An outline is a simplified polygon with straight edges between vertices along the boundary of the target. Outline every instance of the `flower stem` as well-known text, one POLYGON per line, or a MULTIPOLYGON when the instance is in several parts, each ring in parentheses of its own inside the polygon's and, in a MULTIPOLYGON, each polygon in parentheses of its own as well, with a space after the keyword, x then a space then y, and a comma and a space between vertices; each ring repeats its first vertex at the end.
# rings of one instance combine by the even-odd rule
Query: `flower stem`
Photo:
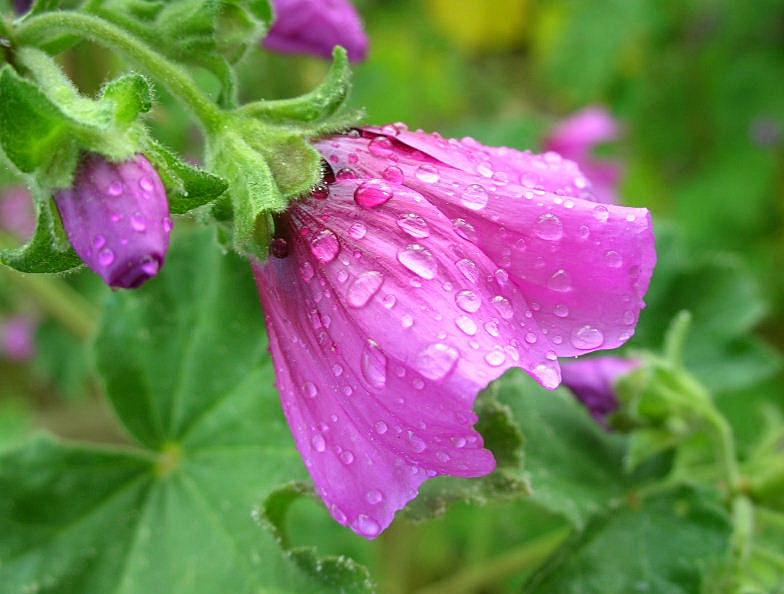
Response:
POLYGON ((180 67, 167 60, 141 40, 102 18, 75 12, 64 11, 48 13, 26 19, 17 26, 15 37, 16 44, 42 47, 56 35, 61 34, 74 35, 91 41, 120 53, 164 85, 170 93, 186 104, 207 131, 213 131, 221 125, 224 114, 206 94, 202 92, 189 76, 182 71, 180 67))
POLYGON ((483 587, 520 572, 537 566, 550 556, 555 550, 570 535, 570 528, 561 528, 526 543, 521 546, 483 564, 470 567, 445 579, 418 590, 416 594, 435 594, 447 592, 455 594, 481 591, 483 587))

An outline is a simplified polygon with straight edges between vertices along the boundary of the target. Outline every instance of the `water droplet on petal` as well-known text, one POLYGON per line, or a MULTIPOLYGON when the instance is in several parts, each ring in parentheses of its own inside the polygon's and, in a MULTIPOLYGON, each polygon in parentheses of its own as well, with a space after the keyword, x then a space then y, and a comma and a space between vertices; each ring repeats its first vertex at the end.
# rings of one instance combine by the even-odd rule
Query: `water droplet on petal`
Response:
POLYGON ((349 229, 349 234, 353 239, 360 240, 364 238, 367 233, 367 229, 365 225, 361 222, 357 221, 358 222, 353 223, 349 229))
POLYGON ((377 434, 381 435, 385 434, 388 430, 388 428, 387 424, 383 421, 377 421, 374 425, 374 429, 377 434))
POLYGON ((422 165, 416 170, 415 176, 421 181, 425 183, 431 184, 439 182, 440 176, 438 170, 434 166, 430 165, 422 165))
POLYGON ((305 396, 312 399, 316 398, 318 393, 318 389, 314 383, 306 380, 302 387, 302 391, 305 396))
POLYGON ((392 183, 398 184, 402 184, 405 179, 403 171, 399 167, 395 166, 390 166, 385 169, 383 173, 383 178, 392 183))
POLYGON ((140 232, 144 232, 147 228, 146 219, 140 214, 138 213, 130 217, 130 222, 131 226, 135 231, 140 232))
POLYGON ((478 184, 472 184, 466 188, 461 197, 462 204, 468 209, 477 211, 482 209, 488 204, 488 194, 485 188, 478 184))
POLYGON ((94 237, 93 242, 93 248, 97 250, 101 249, 102 248, 106 245, 106 240, 105 236, 99 234, 94 237))
POLYGON ((501 366, 506 360, 506 356, 502 349, 495 349, 486 354, 484 358, 487 363, 492 366, 495 367, 501 366))
POLYGON ((366 493, 366 500, 369 504, 374 505, 380 503, 383 499, 383 495, 380 491, 376 490, 371 490, 366 493))
POLYGON ((148 192, 152 192, 155 188, 154 184, 150 178, 146 177, 142 177, 139 181, 139 185, 142 190, 148 192))
POLYGON ((593 213, 594 218, 600 222, 605 223, 609 218, 609 213, 608 208, 602 205, 599 205, 594 208, 593 213))
POLYGON ((569 310, 567 306, 562 304, 557 304, 553 309, 553 313, 558 317, 563 318, 568 317, 569 313, 569 310))
POLYGON ((427 223, 423 218, 413 213, 408 213, 400 216, 397 221, 398 227, 411 237, 418 239, 429 237, 430 233, 427 223))
POLYGON ((349 286, 347 292, 347 299, 348 303, 351 307, 358 308, 364 307, 379 290, 383 283, 383 275, 377 271, 367 271, 362 273, 353 280, 349 286))
POLYGON ((564 293, 572 290, 571 277, 564 269, 560 269, 553 274, 547 281, 547 287, 554 291, 564 293))
POLYGON ((369 209, 377 207, 385 203, 391 199, 393 195, 392 187, 385 180, 379 179, 371 179, 359 185, 354 192, 354 200, 360 207, 369 209))
POLYGON ((369 338, 361 356, 361 370, 364 378, 371 387, 379 389, 383 388, 386 383, 387 373, 386 369, 387 365, 387 359, 377 343, 369 338))
POLYGON ((408 441, 412 448, 416 453, 420 453, 424 451, 427 447, 425 442, 420 438, 411 432, 409 432, 408 437, 408 441))
POLYGON ((475 262, 467 258, 459 260, 456 264, 458 269, 469 282, 475 284, 479 281, 479 271, 475 262))
POLYGON ((623 259, 621 255, 615 251, 611 250, 605 253, 605 261, 608 266, 612 268, 620 268, 623 263, 623 259))
POLYGON ((320 434, 315 434, 311 440, 311 444, 314 450, 318 452, 324 452, 326 449, 326 443, 324 437, 320 434))
POLYGON ((375 537, 380 533, 381 529, 380 525, 375 520, 364 514, 360 514, 352 524, 352 526, 358 533, 368 537, 375 537))
POLYGON ((462 238, 473 243, 477 243, 478 237, 477 232, 472 224, 461 218, 457 218, 452 221, 454 231, 462 238))
POLYGON ((310 282, 314 276, 314 270, 312 265, 308 262, 303 262, 301 269, 301 275, 305 283, 310 282))
POLYGON ((508 299, 500 295, 496 295, 492 300, 492 302, 499 314, 504 319, 509 320, 514 316, 514 312, 511 304, 508 299))
POLYGON ((111 249, 106 248, 100 251, 98 255, 98 261, 100 266, 106 268, 110 266, 114 263, 115 259, 115 255, 111 249))
POLYGON ((453 369, 459 358, 459 353, 455 348, 443 343, 435 343, 426 347, 419 355, 415 362, 415 366, 418 372, 426 378, 435 381, 441 380, 449 374, 453 369))
POLYGON ((570 339, 573 346, 578 349, 585 350, 591 350, 600 347, 604 341, 604 335, 600 330, 590 325, 584 325, 573 329, 570 339))
POLYGON ((430 280, 435 277, 437 270, 437 263, 435 258, 430 251, 418 244, 411 244, 404 249, 399 251, 397 255, 398 261, 409 270, 423 279, 430 280))
POLYGON ((557 216, 550 213, 547 213, 540 216, 536 221, 535 232, 537 236, 543 239, 553 241, 561 239, 563 235, 563 226, 560 220, 557 216))
POLYGON ((464 311, 470 313, 476 312, 481 307, 481 299, 479 295, 473 291, 469 290, 463 290, 458 293, 455 298, 457 306, 464 311))
POLYGON ((122 194, 124 190, 124 186, 123 186, 122 182, 115 180, 108 185, 107 192, 110 196, 116 197, 122 194))
POLYGON ((324 264, 328 263, 335 259, 340 249, 338 239, 332 231, 328 229, 324 229, 317 234, 313 239, 310 244, 311 251, 318 261, 324 264))
POLYGON ((540 381, 545 388, 552 389, 557 388, 560 383, 560 375, 557 369, 552 364, 540 363, 534 369, 534 374, 540 381))
POLYGON ((368 150, 372 156, 379 158, 386 158, 390 156, 394 153, 394 148, 390 139, 382 136, 379 136, 372 139, 368 145, 368 150))
POLYGON ((162 219, 162 225, 164 232, 168 234, 172 231, 173 227, 173 222, 172 218, 167 216, 162 219))
POLYGON ((342 451, 339 456, 342 462, 347 465, 351 465, 353 463, 354 459, 354 455, 351 451, 347 450, 342 451))
POLYGON ((460 315, 455 319, 455 323, 462 332, 469 336, 474 336, 478 330, 477 325, 474 320, 469 317, 464 315, 460 315))

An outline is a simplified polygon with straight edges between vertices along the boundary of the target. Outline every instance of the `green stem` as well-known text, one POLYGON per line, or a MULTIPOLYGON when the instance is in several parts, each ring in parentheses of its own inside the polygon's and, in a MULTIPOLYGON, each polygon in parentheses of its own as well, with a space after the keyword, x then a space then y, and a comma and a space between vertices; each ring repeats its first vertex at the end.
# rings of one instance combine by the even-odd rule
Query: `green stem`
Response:
POLYGON ((483 588, 522 571, 534 568, 547 559, 568 536, 571 531, 567 528, 562 528, 535 539, 494 559, 489 560, 479 565, 470 567, 445 579, 418 590, 416 594, 439 594, 447 592, 454 594, 482 591, 483 588))
POLYGON ((704 418, 708 421, 715 432, 719 461, 724 473, 728 488, 733 496, 739 493, 741 485, 741 475, 739 469, 734 438, 732 430, 729 424, 721 413, 709 402, 703 409, 704 418))
POLYGON ((17 27, 15 38, 16 44, 42 47, 56 35, 72 35, 92 41, 122 54, 164 85, 169 92, 187 105, 206 130, 214 132, 223 122, 223 113, 178 66, 170 62, 142 41, 118 27, 98 17, 72 12, 63 11, 43 14, 23 21, 17 27))

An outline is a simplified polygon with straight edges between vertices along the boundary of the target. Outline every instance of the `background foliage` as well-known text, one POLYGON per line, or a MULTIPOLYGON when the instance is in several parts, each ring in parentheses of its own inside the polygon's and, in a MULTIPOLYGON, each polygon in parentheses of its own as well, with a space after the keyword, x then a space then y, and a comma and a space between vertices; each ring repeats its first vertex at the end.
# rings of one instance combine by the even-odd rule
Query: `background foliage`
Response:
MULTIPOLYGON (((438 479, 388 532, 370 544, 337 525, 308 493, 305 471, 280 414, 265 346, 261 314, 247 264, 220 252, 211 233, 183 224, 165 273, 136 295, 109 294, 89 271, 51 279, 0 272, 0 313, 28 313, 39 319, 36 359, 24 364, 0 359, 0 493, 0 592, 362 592, 376 587, 382 592, 673 593, 784 593, 784 394, 781 352, 784 347, 784 32, 784 2, 771 0, 740 3, 727 0, 365 0, 359 3, 372 40, 371 58, 355 70, 352 106, 366 108, 371 123, 399 121, 452 136, 472 135, 484 143, 536 149, 555 121, 591 103, 605 104, 624 123, 624 139, 599 151, 628 164, 621 191, 626 204, 649 206, 655 215, 660 263, 630 351, 660 352, 675 314, 686 309, 693 315, 683 352, 684 367, 709 391, 732 431, 754 513, 753 523, 744 523, 744 507, 728 504, 711 446, 712 427, 701 422, 628 433, 602 431, 565 390, 546 394, 521 374, 511 374, 481 398, 482 429, 499 460, 500 472, 479 482, 438 479), (640 463, 630 470, 629 451, 640 463)), ((239 93, 244 100, 295 96, 314 87, 327 69, 318 59, 253 53, 239 63, 239 93)), ((185 157, 199 158, 202 140, 183 112, 160 88, 151 116, 152 134, 185 157)), ((105 81, 123 72, 124 63, 84 42, 63 54, 63 63, 81 91, 94 95, 105 81)), ((220 96, 219 79, 205 69, 195 71, 202 86, 220 96)), ((14 184, 10 171, 1 171, 4 184, 14 184)))

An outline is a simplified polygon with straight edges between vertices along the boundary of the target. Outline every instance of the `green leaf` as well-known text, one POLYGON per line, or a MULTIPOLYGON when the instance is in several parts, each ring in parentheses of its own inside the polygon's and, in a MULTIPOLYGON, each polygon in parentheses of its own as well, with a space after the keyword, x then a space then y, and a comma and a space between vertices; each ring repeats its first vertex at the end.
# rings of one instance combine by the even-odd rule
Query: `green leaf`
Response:
POLYGON ((0 263, 22 272, 31 273, 56 273, 63 272, 79 267, 83 263, 64 238, 59 222, 53 211, 53 206, 49 200, 41 199, 37 201, 38 213, 38 222, 34 236, 28 244, 19 248, 13 249, 0 250, 0 263))
POLYGON ((151 84, 144 76, 137 74, 128 74, 110 82, 102 89, 100 100, 114 103, 113 110, 115 122, 120 125, 133 123, 143 113, 150 111, 153 101, 153 96, 151 84))
POLYGON ((640 501, 631 501, 592 520, 585 530, 575 535, 525 586, 526 594, 628 594, 632 592, 646 592, 658 594, 698 594, 706 575, 727 560, 731 525, 727 514, 714 494, 684 488, 673 492, 650 496, 640 501))
POLYGON ((35 84, 22 78, 9 66, 5 66, 0 73, 0 144, 6 156, 21 172, 30 173, 39 168, 47 168, 52 163, 62 158, 62 153, 70 150, 69 123, 66 117, 35 84))
POLYGON ((145 150, 145 154, 155 166, 167 189, 170 209, 173 214, 182 214, 201 206, 211 203, 220 197, 228 187, 228 183, 223 179, 206 171, 190 165, 181 160, 177 155, 153 139, 149 137, 145 150))
POLYGON ((285 422, 273 384, 273 370, 265 351, 263 323, 249 266, 236 256, 223 256, 210 232, 201 231, 177 238, 162 274, 134 293, 112 295, 96 346, 98 364, 117 414, 141 446, 130 450, 90 447, 40 439, 0 456, 0 581, 4 593, 19 594, 35 589, 63 594, 143 593, 190 594, 228 592, 239 594, 263 592, 297 593, 370 592, 366 572, 352 563, 338 560, 315 560, 307 571, 293 553, 281 548, 274 533, 254 510, 283 485, 307 476, 285 422))

